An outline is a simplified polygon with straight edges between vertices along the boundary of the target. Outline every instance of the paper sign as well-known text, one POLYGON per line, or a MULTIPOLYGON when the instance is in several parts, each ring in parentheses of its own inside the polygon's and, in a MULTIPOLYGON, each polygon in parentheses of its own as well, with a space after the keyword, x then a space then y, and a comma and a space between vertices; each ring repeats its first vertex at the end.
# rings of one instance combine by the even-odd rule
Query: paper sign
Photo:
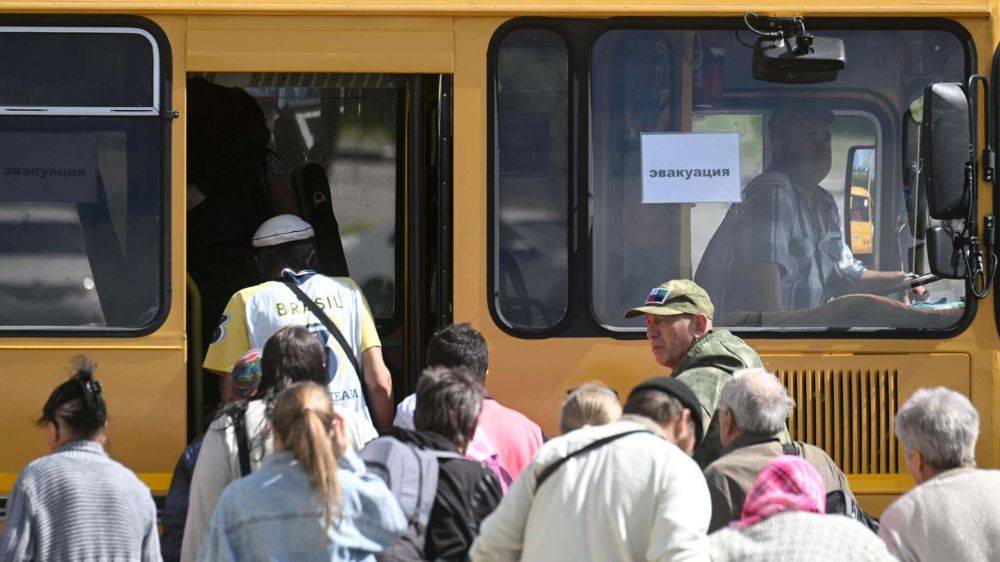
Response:
POLYGON ((94 202, 97 198, 96 138, 91 134, 0 133, 0 201, 35 202, 94 202))
POLYGON ((641 133, 642 203, 740 202, 741 198, 739 133, 641 133))

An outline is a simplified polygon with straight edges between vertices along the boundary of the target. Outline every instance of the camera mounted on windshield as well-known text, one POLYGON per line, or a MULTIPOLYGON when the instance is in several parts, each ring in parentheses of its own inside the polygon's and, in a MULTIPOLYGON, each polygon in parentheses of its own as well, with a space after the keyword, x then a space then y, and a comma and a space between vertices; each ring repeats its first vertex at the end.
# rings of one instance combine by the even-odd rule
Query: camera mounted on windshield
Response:
POLYGON ((846 67, 844 42, 838 38, 815 36, 807 31, 802 17, 762 18, 753 13, 746 13, 743 20, 749 30, 760 36, 753 46, 753 75, 755 79, 764 81, 791 84, 821 83, 836 80, 838 73, 846 67))

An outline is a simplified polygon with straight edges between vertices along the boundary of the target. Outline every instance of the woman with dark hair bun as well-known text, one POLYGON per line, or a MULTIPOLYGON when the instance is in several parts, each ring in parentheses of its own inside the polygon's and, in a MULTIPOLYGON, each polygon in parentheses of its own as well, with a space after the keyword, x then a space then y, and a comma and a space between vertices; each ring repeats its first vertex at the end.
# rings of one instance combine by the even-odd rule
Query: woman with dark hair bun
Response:
POLYGON ((100 383, 93 377, 93 365, 81 357, 75 374, 56 388, 45 403, 38 424, 45 428, 50 454, 31 462, 19 475, 8 500, 6 521, 0 540, 0 561, 124 560, 159 561, 160 557, 155 505, 149 490, 132 471, 110 458, 104 450, 107 411, 100 383))

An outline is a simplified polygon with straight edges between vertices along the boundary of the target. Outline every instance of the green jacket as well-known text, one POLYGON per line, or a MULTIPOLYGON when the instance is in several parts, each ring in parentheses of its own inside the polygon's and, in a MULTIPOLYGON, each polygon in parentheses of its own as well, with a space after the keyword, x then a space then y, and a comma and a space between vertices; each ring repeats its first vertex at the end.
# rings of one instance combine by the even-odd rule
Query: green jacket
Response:
POLYGON ((712 329, 692 346, 672 374, 691 388, 701 403, 702 427, 706 428, 704 437, 693 452, 693 457, 703 469, 720 456, 722 447, 719 437, 719 422, 716 411, 722 389, 735 371, 747 368, 764 366, 759 355, 740 338, 726 330, 712 329))

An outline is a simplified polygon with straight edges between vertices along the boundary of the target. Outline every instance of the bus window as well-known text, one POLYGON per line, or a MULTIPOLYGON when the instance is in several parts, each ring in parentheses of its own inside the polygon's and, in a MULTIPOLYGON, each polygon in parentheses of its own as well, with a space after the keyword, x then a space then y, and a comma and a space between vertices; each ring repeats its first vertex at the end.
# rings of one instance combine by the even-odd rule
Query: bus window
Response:
POLYGON ((499 48, 496 87, 496 157, 494 170, 496 217, 494 225, 493 280, 495 309, 503 323, 513 328, 537 331, 555 326, 565 316, 568 305, 568 56, 564 41, 552 31, 524 29, 506 35, 499 48))
POLYGON ((167 123, 160 115, 162 76, 169 76, 169 69, 161 66, 160 46, 148 31, 132 28, 91 28, 0 27, 0 48, 6 61, 0 70, 0 173, 4 189, 0 193, 0 316, 1 326, 21 330, 93 330, 94 334, 127 330, 149 330, 165 313, 166 278, 164 269, 165 219, 163 202, 166 183, 163 160, 167 123))
POLYGON ((951 281, 933 281, 918 303, 903 291, 910 276, 928 272, 912 259, 919 241, 900 235, 907 230, 903 180, 893 163, 901 149, 902 118, 910 103, 906 96, 932 81, 959 80, 964 70, 963 46, 956 36, 940 31, 823 31, 842 38, 849 51, 876 48, 888 56, 872 64, 857 56, 834 82, 804 86, 758 82, 750 76, 749 52, 729 30, 614 29, 601 33, 592 45, 590 92, 590 200, 592 204, 592 304, 596 320, 612 329, 641 328, 642 319, 626 320, 621 315, 638 298, 668 278, 696 278, 714 297, 717 325, 750 329, 945 328, 958 323, 964 312, 964 294, 951 281), (712 161, 713 149, 702 149, 690 158, 719 163, 699 170, 671 155, 688 154, 686 146, 711 133, 713 142, 736 142, 712 161), (865 186, 844 186, 860 173, 849 172, 852 157, 869 156, 865 186), (722 201, 710 183, 689 180, 723 174, 733 178, 722 201), (654 190, 647 177, 673 178, 669 193, 654 190), (671 163, 665 166, 644 161, 647 151, 671 163), (908 45, 906 52, 881 47, 900 41, 908 45), (735 161, 739 171, 718 168, 723 161, 735 161), (934 54, 914 70, 915 56, 934 54), (891 102, 872 94, 894 90, 891 102), (864 153, 850 150, 858 146, 871 147, 864 153))
POLYGON ((874 234, 873 227, 873 197, 876 192, 876 181, 877 175, 875 146, 853 146, 848 151, 847 164, 844 181, 844 192, 847 199, 847 209, 844 222, 845 236, 854 255, 868 267, 873 265, 874 234))

